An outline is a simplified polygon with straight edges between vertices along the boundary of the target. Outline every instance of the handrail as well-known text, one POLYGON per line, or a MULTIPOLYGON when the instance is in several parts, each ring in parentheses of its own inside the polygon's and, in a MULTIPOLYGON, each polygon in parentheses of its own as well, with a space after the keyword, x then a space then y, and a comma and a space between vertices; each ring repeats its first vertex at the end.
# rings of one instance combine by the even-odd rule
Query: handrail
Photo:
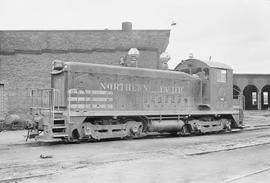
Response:
POLYGON ((57 108, 58 112, 60 109, 59 102, 60 90, 53 88, 35 88, 31 89, 32 104, 30 108, 31 113, 37 112, 37 114, 42 114, 42 111, 49 111, 49 121, 51 122, 54 117, 55 107, 56 104, 58 104, 57 108), (47 108, 44 100, 45 94, 45 93, 45 91, 48 96, 48 106, 47 108), (37 102, 37 103, 34 102, 38 101, 37 102), (37 99, 36 101, 34 100, 37 99))
POLYGON ((37 108, 41 108, 44 107, 44 106, 46 102, 44 102, 44 96, 47 96, 43 94, 45 93, 43 92, 47 91, 48 93, 48 106, 53 106, 55 102, 56 101, 51 101, 51 96, 52 92, 56 89, 52 88, 48 89, 49 88, 44 89, 38 88, 34 88, 36 89, 31 89, 32 103, 32 109, 33 107, 37 108), (35 98, 40 99, 40 103, 39 101, 38 99, 38 103, 36 106, 34 100, 35 98), (41 92, 36 95, 35 91, 41 92))
POLYGON ((237 99, 233 99, 234 101, 237 100, 237 104, 239 104, 237 106, 239 110, 242 110, 240 109, 245 110, 245 96, 241 94, 239 95, 232 95, 234 96, 232 97, 237 96, 237 99))

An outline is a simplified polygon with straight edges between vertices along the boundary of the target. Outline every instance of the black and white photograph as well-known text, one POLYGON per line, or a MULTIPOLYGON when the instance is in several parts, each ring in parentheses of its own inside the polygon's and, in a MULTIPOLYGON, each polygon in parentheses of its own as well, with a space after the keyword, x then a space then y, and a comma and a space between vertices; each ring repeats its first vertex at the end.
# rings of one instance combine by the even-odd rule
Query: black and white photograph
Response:
POLYGON ((25 0, 0 0, 0 183, 270 183, 270 0, 25 0))

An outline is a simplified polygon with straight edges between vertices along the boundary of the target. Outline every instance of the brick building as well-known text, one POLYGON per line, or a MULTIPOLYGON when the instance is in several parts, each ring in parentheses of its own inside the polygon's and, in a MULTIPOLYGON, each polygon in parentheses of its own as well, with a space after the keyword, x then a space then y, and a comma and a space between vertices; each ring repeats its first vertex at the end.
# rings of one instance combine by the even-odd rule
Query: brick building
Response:
MULTIPOLYGON (((10 114, 16 113, 25 118, 31 104, 31 96, 30 90, 33 88, 50 88, 50 78, 51 62, 56 59, 67 61, 83 62, 118 65, 121 57, 126 56, 130 48, 137 48, 140 52, 140 56, 138 59, 138 67, 156 68, 160 67, 159 58, 160 54, 166 50, 169 42, 170 30, 133 30, 130 22, 124 22, 121 30, 71 30, 43 31, 0 31, 0 121, 10 114)), ((234 95, 244 94, 245 98, 245 109, 268 109, 270 106, 270 74, 234 74, 234 95)))
POLYGON ((270 74, 234 74, 234 87, 233 85, 234 91, 234 96, 241 94, 245 97, 244 104, 246 110, 262 110, 269 109, 270 107, 270 74))
POLYGON ((0 119, 4 119, 7 114, 16 113, 25 114, 31 105, 30 96, 30 88, 50 88, 50 78, 51 62, 56 59, 66 61, 83 62, 118 65, 120 58, 126 56, 130 48, 136 47, 140 52, 138 60, 138 67, 159 68, 159 57, 161 53, 165 51, 169 42, 170 30, 132 30, 132 24, 125 21, 122 25, 122 30, 68 30, 46 31, 0 31, 0 119))

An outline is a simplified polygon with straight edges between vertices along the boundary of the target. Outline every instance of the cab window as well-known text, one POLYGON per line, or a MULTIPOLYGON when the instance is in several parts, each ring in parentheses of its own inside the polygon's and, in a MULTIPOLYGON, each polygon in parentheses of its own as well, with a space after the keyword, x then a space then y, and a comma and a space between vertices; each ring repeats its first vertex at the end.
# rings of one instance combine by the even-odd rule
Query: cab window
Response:
POLYGON ((209 69, 208 68, 204 68, 203 71, 205 74, 205 79, 208 80, 209 80, 209 69))
POLYGON ((189 74, 190 74, 190 69, 183 69, 179 71, 189 74))
POLYGON ((223 69, 217 69, 216 72, 217 70, 216 74, 217 72, 216 76, 217 74, 217 82, 219 82, 226 83, 227 77, 227 70, 223 69))
POLYGON ((194 71, 193 75, 195 75, 200 78, 204 80, 208 80, 209 78, 209 69, 207 68, 195 68, 194 71))

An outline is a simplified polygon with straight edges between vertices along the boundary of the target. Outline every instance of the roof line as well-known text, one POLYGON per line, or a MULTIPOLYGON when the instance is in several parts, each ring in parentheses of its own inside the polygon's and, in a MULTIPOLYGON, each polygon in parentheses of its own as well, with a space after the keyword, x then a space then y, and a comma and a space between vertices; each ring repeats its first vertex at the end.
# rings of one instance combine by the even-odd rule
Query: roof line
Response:
POLYGON ((99 30, 98 29, 96 30, 80 29, 79 30, 75 29, 70 29, 66 30, 62 29, 48 30, 43 30, 35 29, 31 30, 25 29, 21 29, 23 30, 0 30, 0 32, 74 32, 72 31, 81 32, 104 32, 102 31, 107 32, 130 32, 147 31, 171 31, 171 29, 133 29, 128 31, 120 30, 103 29, 99 30))
MULTIPOLYGON (((20 50, 16 49, 12 50, 0 50, 0 55, 7 55, 24 54, 38 54, 36 55, 47 53, 59 54, 76 53, 84 53, 103 52, 112 52, 123 51, 127 51, 130 49, 128 48, 123 48, 118 47, 114 48, 101 48, 83 49, 67 49, 63 50, 59 49, 48 49, 30 50, 20 50)), ((158 51, 158 49, 157 48, 145 47, 138 47, 139 50, 144 51, 158 51)))
POLYGON ((251 74, 245 73, 235 73, 232 75, 240 75, 238 76, 244 75, 248 75, 253 76, 257 75, 270 76, 270 74, 262 73, 257 73, 259 74, 255 73, 249 73, 251 74))

